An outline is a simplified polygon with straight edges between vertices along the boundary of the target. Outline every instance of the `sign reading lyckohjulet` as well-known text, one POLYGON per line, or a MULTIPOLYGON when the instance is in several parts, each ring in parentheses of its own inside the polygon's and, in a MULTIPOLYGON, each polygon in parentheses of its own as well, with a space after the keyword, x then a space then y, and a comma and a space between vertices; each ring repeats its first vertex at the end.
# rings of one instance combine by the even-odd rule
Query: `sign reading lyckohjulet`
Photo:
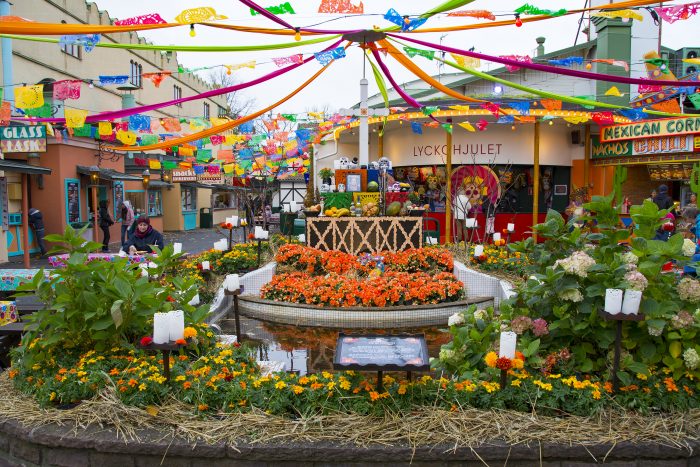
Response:
POLYGON ((46 127, 43 125, 36 125, 34 126, 10 126, 0 127, 0 147, 3 153, 9 153, 46 152, 46 127))
POLYGON ((182 182, 193 182, 197 181, 197 177, 196 173, 192 170, 172 170, 172 181, 177 183, 182 182))
POLYGON ((602 127, 601 131, 601 141, 605 142, 643 138, 684 135, 700 133, 700 117, 688 117, 684 118, 675 118, 643 121, 626 124, 602 127))

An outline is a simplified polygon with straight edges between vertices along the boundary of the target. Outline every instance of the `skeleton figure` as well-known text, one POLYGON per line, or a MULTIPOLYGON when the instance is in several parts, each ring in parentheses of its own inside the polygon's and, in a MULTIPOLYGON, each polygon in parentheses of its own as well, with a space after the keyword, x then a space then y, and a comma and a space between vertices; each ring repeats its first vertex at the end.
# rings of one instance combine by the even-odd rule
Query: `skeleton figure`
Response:
POLYGON ((545 206, 547 210, 551 209, 552 205, 553 193, 553 189, 552 168, 545 168, 542 176, 541 183, 541 187, 543 194, 543 199, 545 206))
POLYGON ((517 205, 517 195, 515 190, 514 175, 512 169, 508 168, 503 168, 499 173, 499 182, 501 186, 501 193, 503 193, 498 203, 497 212, 515 212, 517 205))

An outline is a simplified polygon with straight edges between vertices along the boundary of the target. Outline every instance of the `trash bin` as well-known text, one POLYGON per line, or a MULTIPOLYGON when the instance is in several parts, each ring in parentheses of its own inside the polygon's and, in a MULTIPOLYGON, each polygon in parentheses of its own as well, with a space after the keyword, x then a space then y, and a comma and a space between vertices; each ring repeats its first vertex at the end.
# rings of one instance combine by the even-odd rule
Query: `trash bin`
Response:
POLYGON ((200 228, 213 228, 213 217, 211 208, 200 208, 200 228))

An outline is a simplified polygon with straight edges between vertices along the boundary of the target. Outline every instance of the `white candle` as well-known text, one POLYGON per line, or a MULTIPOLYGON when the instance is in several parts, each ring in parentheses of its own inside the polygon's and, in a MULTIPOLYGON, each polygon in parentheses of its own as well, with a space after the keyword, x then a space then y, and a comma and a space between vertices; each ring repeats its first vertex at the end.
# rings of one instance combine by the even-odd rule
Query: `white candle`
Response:
POLYGON ((149 277, 149 273, 148 266, 145 264, 141 263, 139 266, 141 270, 141 276, 144 277, 149 277))
POLYGON ((304 243, 305 243, 306 240, 305 235, 306 234, 299 234, 298 237, 299 242, 304 243))
POLYGON ((511 359, 515 357, 516 346, 517 340, 517 336, 515 332, 501 332, 500 337, 499 353, 499 357, 505 357, 511 359))
POLYGON ((465 227, 468 228, 476 228, 478 224, 476 218, 468 218, 466 219, 465 220, 465 227))
POLYGON ((507 226, 507 231, 513 234, 515 227, 514 223, 508 223, 507 226))
POLYGON ((154 313, 154 321, 153 342, 156 344, 163 344, 169 342, 169 318, 167 313, 154 313))
POLYGON ((477 257, 481 256, 484 252, 484 248, 483 245, 476 245, 474 251, 474 256, 477 257))
POLYGON ((240 282, 239 275, 237 274, 228 274, 225 279, 224 284, 225 288, 230 292, 232 292, 236 291, 240 289, 240 282))
POLYGON ((199 294, 197 294, 187 303, 192 306, 196 306, 200 304, 200 299, 199 294))
POLYGON ((427 237, 426 239, 426 243, 432 245, 437 244, 437 240, 433 237, 427 237))
POLYGON ((237 216, 233 216, 230 223, 231 223, 233 227, 238 227, 239 217, 237 216))
POLYGON ((269 231, 263 230, 261 233, 260 239, 265 240, 269 239, 269 231))
POLYGON ((290 204, 290 212, 297 212, 298 210, 297 202, 295 201, 291 201, 290 204))
POLYGON ((210 268, 210 262, 208 261, 204 261, 200 264, 202 264, 202 270, 209 270, 210 268))
POLYGON ((254 235, 255 238, 260 238, 262 235, 263 230, 261 226, 255 226, 254 235))
POLYGON ((635 290, 626 290, 624 296, 622 307, 622 313, 625 314, 630 315, 630 314, 634 315, 638 314, 639 309, 642 297, 642 292, 635 290))
POLYGON ((175 341, 179 339, 184 339, 184 312, 181 310, 177 310, 168 312, 169 338, 170 341, 175 341))
POLYGON ((494 233, 493 236, 493 241, 496 242, 501 240, 501 234, 499 233, 494 233))
POLYGON ((623 291, 620 289, 606 289, 605 304, 604 311, 611 314, 615 315, 620 313, 622 308, 623 291))
POLYGON ((179 254, 182 253, 182 243, 174 243, 173 246, 174 252, 175 254, 179 254))

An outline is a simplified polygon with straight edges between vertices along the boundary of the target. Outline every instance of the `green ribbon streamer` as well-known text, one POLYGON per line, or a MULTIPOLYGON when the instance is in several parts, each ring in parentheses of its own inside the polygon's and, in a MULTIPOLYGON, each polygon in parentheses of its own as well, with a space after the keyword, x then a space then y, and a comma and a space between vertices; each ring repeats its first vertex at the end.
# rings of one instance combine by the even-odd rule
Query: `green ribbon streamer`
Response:
MULTIPOLYGON (((195 46, 173 45, 131 44, 112 43, 100 42, 94 46, 98 47, 124 49, 141 50, 171 51, 190 52, 240 52, 253 51, 274 50, 290 48, 312 44, 316 44, 330 41, 342 37, 338 33, 337 35, 327 36, 299 41, 263 45, 241 46, 195 46)), ((0 34, 0 37, 37 42, 52 43, 59 43, 58 39, 29 36, 4 34, 0 34)))
MULTIPOLYGON (((368 60, 372 68, 376 83, 379 89, 385 104, 385 108, 389 108, 389 103, 388 94, 385 82, 381 73, 377 66, 376 66, 372 60, 368 60)), ((383 136, 388 119, 387 115, 383 119, 383 124, 379 132, 379 136, 383 136)))
POLYGON ((409 57, 413 57, 417 55, 424 57, 430 60, 433 60, 435 55, 435 50, 428 50, 415 48, 406 46, 403 49, 409 57))
POLYGON ((565 15, 569 12, 565 9, 560 9, 556 11, 545 9, 541 9, 529 4, 525 4, 520 7, 513 12, 520 14, 533 15, 542 15, 555 17, 565 15))

